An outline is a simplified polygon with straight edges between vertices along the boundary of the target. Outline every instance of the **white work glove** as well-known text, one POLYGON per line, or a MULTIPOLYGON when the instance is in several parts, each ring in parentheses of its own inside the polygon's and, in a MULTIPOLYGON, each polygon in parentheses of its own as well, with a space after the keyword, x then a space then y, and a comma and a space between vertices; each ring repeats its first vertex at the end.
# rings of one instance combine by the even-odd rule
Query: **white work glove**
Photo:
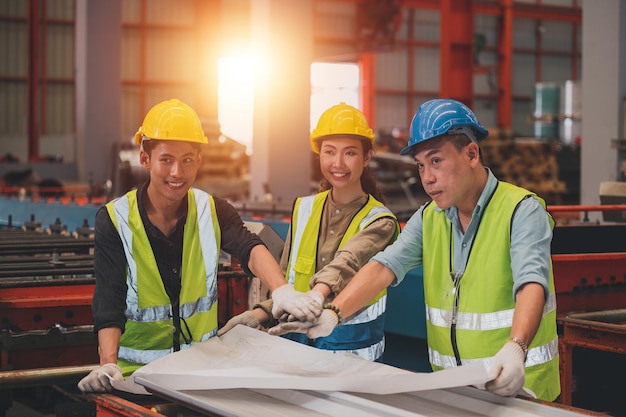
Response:
POLYGON ((279 323, 279 324, 269 329, 268 333, 272 335, 281 335, 292 332, 299 333, 305 333, 308 338, 312 339, 329 336, 338 324, 338 316, 332 309, 324 309, 318 319, 314 322, 291 321, 279 323))
POLYGON ((107 363, 93 370, 78 383, 78 388, 83 392, 108 392, 112 390, 111 379, 117 382, 123 382, 123 376, 121 368, 115 363, 107 363))
POLYGON ((278 319, 286 313, 293 316, 300 321, 305 321, 314 322, 322 312, 325 298, 324 295, 316 291, 301 292, 297 291, 290 285, 285 285, 273 291, 271 295, 273 301, 272 314, 274 318, 278 319))
POLYGON ((249 310, 233 317, 217 332, 217 336, 221 336, 228 332, 234 327, 239 324, 252 328, 257 329, 261 328, 259 322, 252 312, 249 310))
POLYGON ((521 347, 516 343, 512 342, 507 342, 493 358, 491 365, 487 371, 490 381, 485 384, 485 390, 501 396, 514 396, 521 392, 525 381, 525 354, 521 347))

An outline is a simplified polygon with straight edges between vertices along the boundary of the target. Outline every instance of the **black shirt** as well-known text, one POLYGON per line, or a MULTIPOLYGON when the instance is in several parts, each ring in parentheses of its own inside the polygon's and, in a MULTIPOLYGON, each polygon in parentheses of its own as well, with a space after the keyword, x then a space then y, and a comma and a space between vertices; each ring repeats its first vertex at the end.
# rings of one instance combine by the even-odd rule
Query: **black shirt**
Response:
MULTIPOLYGON (((126 320, 125 316, 127 285, 127 263, 122 241, 105 207, 101 207, 96 214, 94 242, 94 262, 96 285, 92 303, 94 330, 96 332, 103 328, 117 327, 124 331, 126 320)), ((138 209, 153 251, 161 277, 170 299, 177 299, 180 292, 180 270, 182 262, 183 242, 183 233, 187 215, 181 217, 169 236, 165 235, 149 221, 143 202, 147 187, 147 182, 137 192, 138 209)), ((250 253, 253 247, 264 243, 259 237, 248 230, 234 207, 224 199, 214 197, 216 213, 221 231, 221 249, 237 259, 246 273, 251 276, 253 275, 248 266, 250 253)))

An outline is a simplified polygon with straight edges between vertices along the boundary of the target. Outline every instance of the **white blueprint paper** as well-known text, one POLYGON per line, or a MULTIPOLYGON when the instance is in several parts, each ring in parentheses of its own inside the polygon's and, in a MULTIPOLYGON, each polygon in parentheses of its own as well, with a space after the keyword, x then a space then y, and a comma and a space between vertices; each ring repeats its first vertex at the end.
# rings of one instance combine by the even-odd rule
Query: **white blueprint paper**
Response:
POLYGON ((420 373, 403 370, 392 366, 368 361, 351 354, 339 354, 311 347, 240 325, 220 337, 215 337, 184 350, 170 354, 139 369, 122 385, 116 384, 115 388, 139 393, 147 391, 134 382, 134 377, 140 377, 160 386, 173 390, 206 390, 240 388, 290 389, 357 392, 379 394, 387 394, 483 384, 489 379, 482 363, 478 362, 459 367, 431 373, 420 373))

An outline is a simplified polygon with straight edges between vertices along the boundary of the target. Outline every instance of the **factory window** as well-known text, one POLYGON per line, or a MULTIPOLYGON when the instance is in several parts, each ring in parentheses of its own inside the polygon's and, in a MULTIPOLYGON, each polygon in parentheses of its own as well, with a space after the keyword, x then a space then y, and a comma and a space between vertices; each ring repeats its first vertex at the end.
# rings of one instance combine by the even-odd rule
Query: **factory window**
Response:
MULTIPOLYGON (((251 56, 234 56, 219 58, 218 117, 222 133, 240 143, 246 145, 248 154, 252 154, 253 142, 253 109, 254 69, 259 67, 251 56)), ((322 112, 332 105, 342 102, 361 108, 359 91, 360 73, 358 64, 346 63, 319 63, 311 64, 311 112, 310 117, 311 131, 316 124, 322 112)))
POLYGON ((0 42, 3 46, 0 58, 0 161, 28 162, 74 160, 74 38, 75 0, 27 0, 7 0, 0 2, 0 42))

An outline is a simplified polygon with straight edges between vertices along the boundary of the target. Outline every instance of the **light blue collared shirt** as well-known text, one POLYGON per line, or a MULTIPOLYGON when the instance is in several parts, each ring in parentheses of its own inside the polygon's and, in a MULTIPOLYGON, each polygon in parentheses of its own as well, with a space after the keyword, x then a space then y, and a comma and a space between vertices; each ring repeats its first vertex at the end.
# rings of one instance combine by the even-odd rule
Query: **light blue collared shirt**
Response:
MULTIPOLYGON (((526 198, 519 205, 514 215, 511 230, 511 267, 514 281, 512 298, 520 287, 527 283, 537 283, 543 286, 545 297, 549 296, 549 275, 551 260, 552 227, 544 207, 534 198, 526 198)), ((410 270, 421 265, 423 261, 422 232, 422 211, 426 205, 422 205, 410 218, 395 242, 374 256, 370 261, 377 261, 392 270, 396 277, 392 285, 397 286, 410 270)), ((470 248, 488 200, 496 188, 498 181, 491 171, 487 167, 488 177, 487 183, 474 210, 473 216, 465 233, 461 229, 457 208, 453 206, 445 211, 446 216, 450 219, 453 229, 454 261, 453 267, 455 271, 464 271, 468 260, 470 248)), ((481 221, 490 221, 488 217, 481 221)))

